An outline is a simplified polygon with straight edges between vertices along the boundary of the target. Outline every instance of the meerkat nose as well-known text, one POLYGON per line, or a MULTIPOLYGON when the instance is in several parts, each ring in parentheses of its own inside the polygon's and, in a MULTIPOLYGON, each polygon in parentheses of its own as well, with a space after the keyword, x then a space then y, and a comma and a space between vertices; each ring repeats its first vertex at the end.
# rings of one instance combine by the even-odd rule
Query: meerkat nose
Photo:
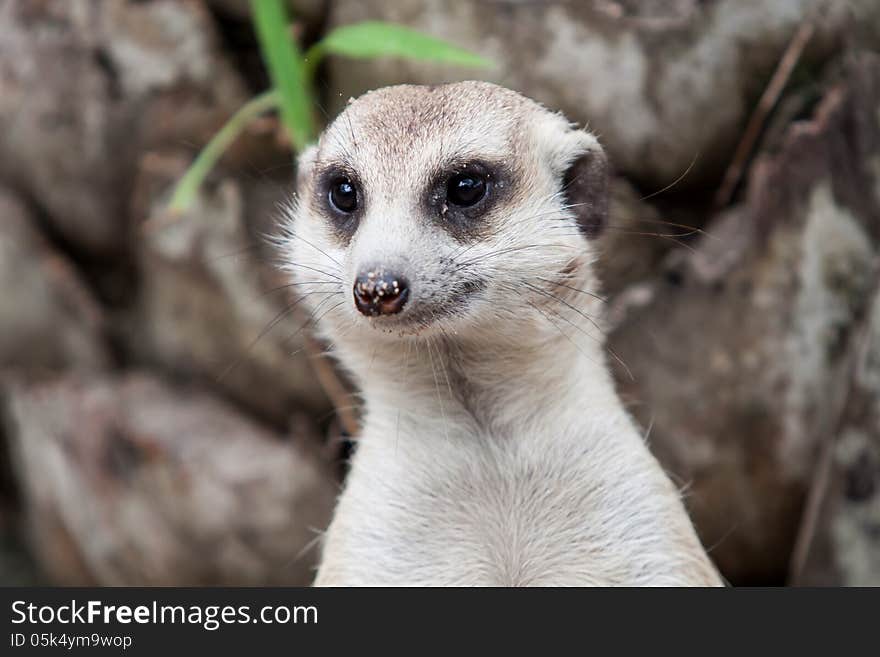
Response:
POLYGON ((403 276, 380 269, 363 273, 357 277, 353 289, 355 305, 359 312, 366 316, 392 315, 400 312, 407 301, 409 296, 408 282, 403 276))

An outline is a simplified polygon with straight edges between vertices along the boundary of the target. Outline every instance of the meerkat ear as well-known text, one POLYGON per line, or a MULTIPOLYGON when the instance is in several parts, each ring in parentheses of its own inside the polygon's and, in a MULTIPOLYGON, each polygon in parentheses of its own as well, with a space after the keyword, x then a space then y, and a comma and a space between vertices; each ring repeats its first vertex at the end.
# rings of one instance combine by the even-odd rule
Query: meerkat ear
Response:
POLYGON ((608 180, 609 176, 607 159, 602 148, 594 136, 582 130, 570 128, 566 136, 570 145, 565 162, 562 177, 562 188, 564 201, 574 215, 581 232, 588 238, 596 238, 607 224, 609 199, 608 180))

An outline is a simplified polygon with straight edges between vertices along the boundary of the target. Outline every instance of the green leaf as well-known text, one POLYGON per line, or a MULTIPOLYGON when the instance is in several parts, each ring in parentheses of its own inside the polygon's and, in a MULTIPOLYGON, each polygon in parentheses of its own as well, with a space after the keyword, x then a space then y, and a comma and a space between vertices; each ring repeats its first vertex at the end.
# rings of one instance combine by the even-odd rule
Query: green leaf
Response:
POLYGON ((289 133, 295 148, 300 150, 314 140, 316 133, 315 121, 312 111, 312 97, 309 81, 297 46, 292 38, 283 0, 251 0, 251 8, 260 48, 274 87, 278 91, 282 120, 289 133))
POLYGON ((400 25, 375 21, 367 21, 336 28, 309 50, 306 56, 307 65, 311 70, 325 53, 348 56, 354 58, 373 58, 385 56, 393 56, 467 67, 490 67, 492 63, 480 56, 441 40, 400 25))
POLYGON ((214 136, 202 150, 176 186, 171 199, 169 209, 174 213, 179 213, 187 210, 195 198, 199 188, 207 175, 219 159, 247 125, 258 116, 268 110, 277 107, 278 97, 273 89, 254 98, 240 108, 214 136))

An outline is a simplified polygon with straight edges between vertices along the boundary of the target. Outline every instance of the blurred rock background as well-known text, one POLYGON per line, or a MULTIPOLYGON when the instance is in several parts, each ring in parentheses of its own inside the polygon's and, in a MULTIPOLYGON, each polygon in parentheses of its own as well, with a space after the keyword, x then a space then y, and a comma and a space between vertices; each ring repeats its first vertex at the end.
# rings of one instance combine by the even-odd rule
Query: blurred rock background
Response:
MULTIPOLYGON (((304 584, 310 580, 319 532, 326 524, 342 477, 354 402, 302 326, 309 318, 285 311, 293 302, 263 236, 273 234, 278 205, 292 193, 292 160, 272 116, 254 124, 215 168, 194 209, 173 223, 161 220, 170 189, 202 146, 239 106, 267 86, 245 0, 103 1, 6 0, 0 11, 0 583, 125 584, 304 584)), ((306 45, 334 26, 372 18, 402 23, 482 54, 497 63, 493 70, 460 70, 397 60, 330 59, 318 74, 323 110, 332 117, 349 97, 382 85, 482 77, 522 91, 596 130, 616 166, 610 227, 601 241, 613 349, 627 365, 617 372, 621 395, 645 428, 651 448, 683 490, 700 535, 722 572, 734 584, 880 584, 880 4, 874 0, 590 0, 586 1, 290 0, 299 38, 306 45)))

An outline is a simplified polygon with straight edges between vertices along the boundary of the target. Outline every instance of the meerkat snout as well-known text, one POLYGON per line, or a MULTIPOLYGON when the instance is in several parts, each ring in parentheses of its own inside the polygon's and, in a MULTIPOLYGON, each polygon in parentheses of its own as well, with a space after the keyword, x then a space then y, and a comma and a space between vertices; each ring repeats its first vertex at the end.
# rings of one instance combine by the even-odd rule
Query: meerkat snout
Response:
POLYGON ((409 297, 409 283, 402 275, 391 272, 381 268, 376 268, 359 275, 356 279, 353 289, 356 309, 366 316, 391 315, 401 312, 409 297))

